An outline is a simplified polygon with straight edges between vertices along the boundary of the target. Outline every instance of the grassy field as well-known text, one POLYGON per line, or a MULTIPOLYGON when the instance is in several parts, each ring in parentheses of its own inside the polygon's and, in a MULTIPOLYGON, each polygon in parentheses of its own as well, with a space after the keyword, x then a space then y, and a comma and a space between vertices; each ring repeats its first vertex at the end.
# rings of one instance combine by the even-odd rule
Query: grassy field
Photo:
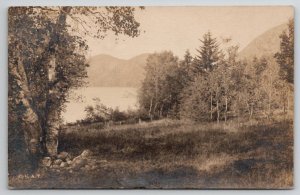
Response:
POLYGON ((60 135, 59 150, 68 152, 74 157, 78 155, 84 150, 89 149, 92 153, 86 166, 79 169, 61 169, 41 168, 34 176, 11 176, 9 185, 26 188, 30 187, 39 188, 248 188, 289 188, 293 186, 293 126, 292 121, 285 120, 268 122, 256 121, 239 124, 231 120, 226 124, 203 123, 199 124, 185 121, 161 120, 148 123, 129 125, 114 126, 104 129, 98 129, 97 125, 91 126, 79 126, 67 127, 60 135))

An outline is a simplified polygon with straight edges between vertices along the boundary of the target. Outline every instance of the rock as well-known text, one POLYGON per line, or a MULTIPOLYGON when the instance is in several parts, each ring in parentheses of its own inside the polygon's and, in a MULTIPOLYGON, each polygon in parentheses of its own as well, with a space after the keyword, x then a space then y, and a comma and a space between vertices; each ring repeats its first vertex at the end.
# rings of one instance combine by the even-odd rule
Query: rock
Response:
POLYGON ((71 168, 76 169, 84 168, 87 164, 88 160, 88 157, 91 156, 92 152, 89 150, 84 150, 79 156, 75 157, 72 161, 67 158, 66 161, 68 165, 70 165, 71 168))
POLYGON ((89 150, 85 150, 79 155, 84 158, 85 158, 89 156, 91 156, 92 152, 89 150))
POLYGON ((102 163, 107 163, 107 160, 103 159, 105 160, 100 160, 97 162, 102 163))
POLYGON ((44 157, 41 162, 42 166, 49 167, 51 166, 52 162, 50 157, 44 157))
POLYGON ((60 167, 60 165, 54 165, 56 164, 52 165, 52 168, 56 168, 55 169, 60 167))
POLYGON ((68 165, 71 165, 72 163, 72 161, 68 159, 67 161, 66 161, 68 165))
POLYGON ((58 154, 57 157, 58 159, 65 160, 69 157, 69 154, 66 152, 62 152, 58 154))
POLYGON ((52 163, 55 165, 60 165, 63 161, 61 159, 57 159, 52 163))
POLYGON ((79 158, 76 157, 72 162, 71 167, 75 169, 78 169, 84 166, 85 166, 86 162, 87 164, 87 159, 79 158))
POLYGON ((69 165, 65 162, 62 162, 60 165, 60 167, 65 167, 69 165))

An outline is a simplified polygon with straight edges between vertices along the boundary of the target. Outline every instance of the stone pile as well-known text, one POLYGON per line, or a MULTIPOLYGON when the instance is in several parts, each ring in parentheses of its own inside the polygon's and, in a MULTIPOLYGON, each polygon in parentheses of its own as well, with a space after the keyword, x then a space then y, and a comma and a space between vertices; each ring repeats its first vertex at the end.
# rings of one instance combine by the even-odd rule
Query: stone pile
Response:
POLYGON ((95 160, 92 159, 92 152, 89 150, 84 150, 80 155, 72 159, 71 155, 70 154, 66 152, 62 152, 58 154, 55 158, 48 157, 44 157, 41 162, 41 164, 43 167, 47 167, 55 169, 62 169, 60 168, 72 169, 76 170, 82 168, 91 169, 96 167, 95 164, 95 160))

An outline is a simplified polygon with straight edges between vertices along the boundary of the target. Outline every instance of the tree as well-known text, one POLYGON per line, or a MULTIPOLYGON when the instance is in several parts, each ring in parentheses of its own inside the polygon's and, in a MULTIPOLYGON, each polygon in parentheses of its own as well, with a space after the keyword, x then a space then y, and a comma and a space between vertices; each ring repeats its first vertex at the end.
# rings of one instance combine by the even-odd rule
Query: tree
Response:
POLYGON ((198 50, 201 55, 198 55, 195 60, 194 68, 198 61, 198 65, 197 74, 194 74, 195 78, 186 92, 186 97, 182 104, 185 106, 181 110, 185 116, 189 115, 198 120, 217 120, 218 123, 223 118, 226 123, 228 116, 228 112, 232 110, 232 105, 235 100, 236 90, 235 91, 236 86, 233 77, 240 63, 237 58, 238 46, 236 46, 229 44, 230 40, 223 45, 224 51, 218 49, 218 47, 216 39, 211 37, 210 33, 204 34, 203 46, 201 46, 201 50, 198 50))
POLYGON ((183 81, 185 86, 186 85, 193 80, 193 68, 192 70, 193 63, 193 59, 192 55, 191 55, 189 50, 186 50, 185 55, 184 53, 184 58, 181 62, 180 60, 180 65, 181 73, 183 78, 182 83, 183 81))
POLYGON ((194 73, 197 74, 200 72, 205 71, 212 71, 213 68, 216 67, 219 59, 219 51, 218 44, 216 38, 213 38, 210 32, 207 32, 207 33, 203 35, 203 39, 201 40, 200 40, 202 44, 198 50, 197 48, 198 56, 197 54, 194 60, 194 73))
POLYGON ((291 103, 289 102, 293 101, 293 97, 290 95, 293 90, 294 74, 294 19, 291 19, 288 24, 288 31, 283 31, 281 35, 280 36, 281 41, 280 42, 280 51, 275 54, 274 56, 276 59, 280 67, 280 75, 283 80, 283 82, 281 82, 281 88, 284 89, 282 93, 282 97, 284 98, 284 112, 289 111, 291 103))
POLYGON ((208 114, 210 111, 210 105, 208 100, 210 99, 210 93, 206 93, 208 92, 210 87, 209 86, 207 80, 204 76, 198 75, 190 85, 183 90, 183 99, 182 97, 180 111, 181 118, 186 118, 191 119, 195 121, 206 121, 210 120, 210 116, 208 114))
POLYGON ((88 122, 107 122, 111 120, 113 120, 114 117, 113 116, 115 111, 118 112, 118 109, 114 110, 111 108, 104 105, 99 98, 93 98, 94 104, 95 105, 89 105, 85 107, 86 116, 85 121, 88 122))
MULTIPOLYGON (((139 23, 135 20, 134 15, 135 8, 129 7, 105 7, 101 8, 91 7, 13 7, 9 9, 9 66, 9 122, 15 123, 18 119, 18 129, 8 130, 22 136, 29 155, 36 162, 41 156, 46 155, 55 156, 57 153, 57 139, 61 118, 61 113, 68 98, 70 89, 78 88, 84 84, 83 80, 86 76, 86 65, 85 51, 89 48, 85 43, 84 35, 102 39, 110 31, 114 32, 116 35, 123 34, 133 37, 139 36, 139 23), (97 29, 96 32, 90 29, 97 29)), ((14 145, 10 145, 12 153, 14 153, 14 145)), ((11 128, 17 128, 12 125, 11 128)))
POLYGON ((288 32, 284 31, 280 36, 281 41, 280 42, 280 51, 275 54, 275 58, 277 59, 278 65, 279 63, 281 69, 280 74, 283 79, 290 83, 294 83, 294 21, 293 19, 289 21, 288 26, 288 32))
POLYGON ((274 62, 274 60, 269 59, 265 70, 262 75, 261 82, 262 83, 261 85, 264 93, 267 98, 265 102, 264 103, 265 107, 264 110, 267 110, 267 115, 269 119, 272 115, 273 108, 275 107, 277 102, 279 103, 278 98, 277 100, 278 92, 276 86, 278 83, 280 78, 279 77, 279 69, 278 65, 274 62))
POLYGON ((226 48, 226 53, 221 55, 219 64, 217 68, 217 72, 221 75, 220 78, 220 86, 219 86, 221 90, 221 104, 224 115, 223 117, 225 122, 227 122, 228 112, 230 109, 231 111, 232 102, 234 101, 234 97, 236 94, 236 89, 237 83, 234 83, 234 80, 232 79, 233 75, 233 73, 237 67, 238 66, 240 66, 240 63, 237 58, 238 51, 239 47, 237 46, 230 46, 226 48))
POLYGON ((179 70, 178 58, 170 52, 164 51, 166 52, 152 54, 148 57, 146 67, 145 66, 146 75, 139 93, 139 102, 141 109, 148 110, 148 114, 151 119, 154 117, 158 118, 170 114, 172 110, 178 101, 178 97, 181 83, 180 82, 178 68, 179 70))

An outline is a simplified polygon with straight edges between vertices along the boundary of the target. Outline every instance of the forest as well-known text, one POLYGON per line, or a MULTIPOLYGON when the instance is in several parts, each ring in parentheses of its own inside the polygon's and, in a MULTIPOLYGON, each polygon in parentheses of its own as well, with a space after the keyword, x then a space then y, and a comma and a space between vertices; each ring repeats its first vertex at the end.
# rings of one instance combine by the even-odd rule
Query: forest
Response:
POLYGON ((287 26, 288 32, 284 31, 281 35, 280 52, 275 53, 271 56, 253 57, 253 59, 242 59, 239 55, 239 47, 231 43, 231 39, 219 41, 209 31, 201 37, 196 56, 192 56, 189 50, 186 51, 183 59, 180 59, 170 51, 166 51, 150 54, 147 60, 145 68, 145 77, 139 90, 138 98, 139 104, 139 110, 130 110, 121 112, 117 109, 110 108, 101 103, 101 99, 95 99, 95 106, 87 106, 85 110, 87 114, 85 119, 77 123, 104 122, 110 121, 128 123, 137 123, 139 119, 145 121, 159 120, 164 118, 175 119, 179 120, 184 119, 201 122, 216 122, 225 121, 232 119, 242 120, 263 119, 271 120, 273 117, 282 116, 287 118, 293 111, 293 68, 294 60, 293 48, 294 40, 293 34, 294 30, 292 19, 287 26))

